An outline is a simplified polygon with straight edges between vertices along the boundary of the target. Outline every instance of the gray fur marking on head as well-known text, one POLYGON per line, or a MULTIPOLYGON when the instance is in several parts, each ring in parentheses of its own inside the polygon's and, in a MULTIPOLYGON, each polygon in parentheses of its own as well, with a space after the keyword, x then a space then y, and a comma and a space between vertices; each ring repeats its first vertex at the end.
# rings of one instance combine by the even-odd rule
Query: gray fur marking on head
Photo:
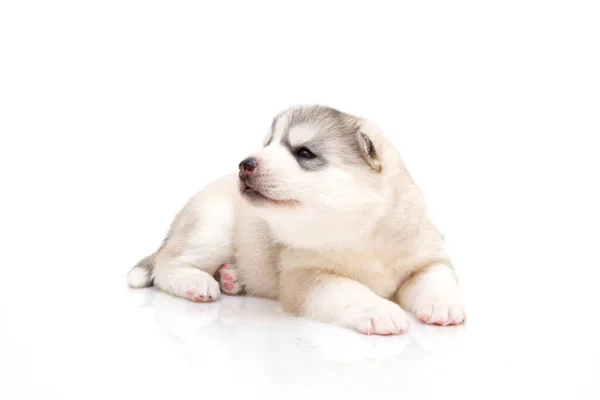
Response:
POLYGON ((277 122, 283 114, 287 114, 287 122, 282 134, 281 143, 290 149, 291 153, 297 158, 300 167, 308 171, 315 171, 328 165, 330 160, 336 159, 347 165, 358 165, 357 161, 364 158, 372 158, 366 162, 373 168, 372 160, 376 159, 377 155, 373 144, 365 134, 359 132, 361 119, 326 106, 305 106, 291 108, 275 117, 272 124, 270 143, 272 139, 277 122), (296 148, 291 145, 289 136, 291 127, 302 124, 311 125, 318 133, 311 139, 302 145, 318 156, 313 159, 306 159, 300 158, 295 155, 296 148))

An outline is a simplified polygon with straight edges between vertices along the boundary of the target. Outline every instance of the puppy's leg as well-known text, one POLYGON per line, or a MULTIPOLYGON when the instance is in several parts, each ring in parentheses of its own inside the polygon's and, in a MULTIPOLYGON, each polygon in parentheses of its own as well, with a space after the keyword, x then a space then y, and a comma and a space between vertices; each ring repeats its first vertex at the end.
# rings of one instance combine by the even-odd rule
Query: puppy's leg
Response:
POLYGON ((219 285, 213 277, 208 273, 202 270, 186 264, 175 258, 156 265, 154 273, 154 284, 161 289, 176 296, 186 298, 198 302, 211 302, 217 300, 220 294, 219 285))
POLYGON ((238 295, 243 293, 244 287, 238 278, 238 274, 237 269, 234 264, 223 264, 218 271, 219 282, 221 290, 225 293, 229 295, 238 295))
POLYGON ((464 322, 466 315, 457 280, 453 268, 445 263, 435 263, 419 272, 401 286, 397 294, 397 298, 400 305, 413 313, 424 322, 431 324, 444 325, 455 325, 464 322))
POLYGON ((155 286, 171 294, 197 301, 215 301, 219 296, 220 292, 218 283, 213 277, 219 267, 233 258, 233 226, 236 213, 236 192, 237 177, 227 177, 208 186, 193 198, 188 203, 179 213, 173 222, 167 238, 156 253, 142 260, 128 275, 130 286, 137 287, 147 286, 153 282, 155 286))
MULTIPOLYGON (((231 248, 232 234, 228 229, 223 230, 220 222, 213 218, 198 218, 198 214, 203 214, 198 212, 194 214, 197 225, 188 232, 180 232, 169 238, 165 246, 156 254, 153 272, 154 285, 161 289, 174 295, 190 299, 194 301, 213 301, 219 298, 220 291, 218 282, 213 278, 219 267, 233 258, 233 252, 231 248)), ((206 210, 215 207, 206 204, 206 210)))
MULTIPOLYGON (((265 222, 251 213, 246 213, 240 218, 234 233, 235 251, 235 277, 237 284, 243 288, 244 294, 254 297, 277 299, 279 291, 279 282, 276 264, 280 253, 279 246, 271 237, 270 230, 265 222)), ((227 293, 227 287, 222 290, 227 293)))
POLYGON ((403 333, 408 329, 409 319, 405 312, 396 304, 378 296, 365 286, 358 282, 348 278, 332 275, 320 269, 300 269, 281 273, 280 299, 283 309, 288 312, 315 320, 357 330, 362 333, 367 334, 389 335, 403 333))

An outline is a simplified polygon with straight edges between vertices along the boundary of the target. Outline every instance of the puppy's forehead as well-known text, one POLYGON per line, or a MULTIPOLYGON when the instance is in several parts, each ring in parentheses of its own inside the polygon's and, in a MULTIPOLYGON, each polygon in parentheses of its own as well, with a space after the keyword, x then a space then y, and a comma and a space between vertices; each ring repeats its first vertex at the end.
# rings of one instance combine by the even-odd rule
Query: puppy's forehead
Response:
POLYGON ((324 139, 323 136, 335 136, 351 126, 355 126, 356 119, 337 110, 328 107, 320 106, 309 106, 292 108, 280 114, 273 120, 270 141, 277 140, 292 146, 298 146, 305 143, 319 139, 324 139))
POLYGON ((311 141, 316 137, 318 133, 318 129, 314 126, 309 124, 301 124, 292 126, 288 131, 287 136, 287 141, 292 147, 296 147, 311 141))
POLYGON ((282 138, 284 134, 288 132, 289 126, 289 120, 288 115, 284 113, 275 117, 272 124, 271 131, 271 140, 276 139, 278 140, 282 138))

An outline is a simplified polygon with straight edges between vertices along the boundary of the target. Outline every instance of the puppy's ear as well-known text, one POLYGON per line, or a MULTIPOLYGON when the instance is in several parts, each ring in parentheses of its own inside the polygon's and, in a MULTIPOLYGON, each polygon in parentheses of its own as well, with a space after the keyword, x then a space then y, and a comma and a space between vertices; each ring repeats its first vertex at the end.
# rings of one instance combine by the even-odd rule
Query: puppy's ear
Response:
POLYGON ((357 139, 362 156, 373 169, 378 172, 382 172, 382 166, 379 160, 379 156, 372 141, 368 135, 361 130, 357 130, 357 139))

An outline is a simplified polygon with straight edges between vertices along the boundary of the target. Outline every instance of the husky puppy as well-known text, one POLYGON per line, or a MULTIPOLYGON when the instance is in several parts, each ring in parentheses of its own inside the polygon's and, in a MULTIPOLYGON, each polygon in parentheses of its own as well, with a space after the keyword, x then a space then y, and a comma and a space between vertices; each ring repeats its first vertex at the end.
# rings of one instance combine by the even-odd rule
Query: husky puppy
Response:
POLYGON ((275 117, 260 149, 239 164, 239 173, 216 180, 194 196, 176 217, 162 246, 153 254, 143 259, 129 272, 128 282, 131 287, 155 286, 169 293, 195 301, 216 301, 220 294, 219 275, 223 291, 277 299, 285 312, 371 334, 400 334, 409 328, 408 311, 427 323, 442 325, 461 324, 466 316, 454 269, 443 247, 443 236, 428 218, 422 194, 411 178, 396 149, 375 126, 363 119, 325 106, 302 106, 288 109, 275 117))

